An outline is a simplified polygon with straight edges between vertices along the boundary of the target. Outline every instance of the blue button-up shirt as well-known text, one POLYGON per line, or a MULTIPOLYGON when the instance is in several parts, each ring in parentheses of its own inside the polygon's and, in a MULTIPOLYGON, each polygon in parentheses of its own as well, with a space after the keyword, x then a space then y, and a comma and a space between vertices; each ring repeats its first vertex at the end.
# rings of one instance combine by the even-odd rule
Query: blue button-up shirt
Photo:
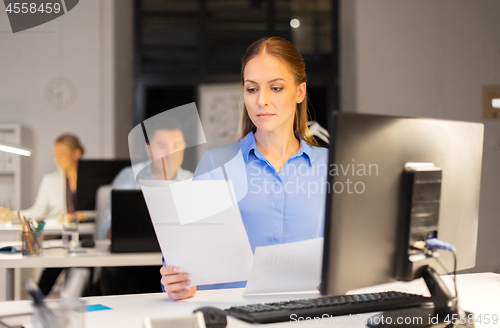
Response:
MULTIPOLYGON (((220 147, 209 151, 202 157, 194 174, 193 180, 214 179, 228 179, 232 181, 243 221, 253 252, 256 247, 304 240, 323 236, 325 203, 326 199, 327 169, 328 149, 308 145, 300 139, 300 149, 286 161, 279 172, 274 168, 257 148, 254 136, 251 131, 242 139, 228 146, 220 147)), ((220 284, 218 288, 239 287, 243 284, 220 284)))

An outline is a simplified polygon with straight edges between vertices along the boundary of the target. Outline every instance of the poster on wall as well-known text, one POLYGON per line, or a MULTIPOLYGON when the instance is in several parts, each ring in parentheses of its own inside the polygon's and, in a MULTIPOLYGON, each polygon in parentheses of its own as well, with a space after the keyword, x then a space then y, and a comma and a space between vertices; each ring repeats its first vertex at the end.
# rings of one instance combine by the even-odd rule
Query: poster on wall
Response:
POLYGON ((198 86, 198 105, 204 132, 210 148, 221 146, 236 141, 238 129, 240 101, 242 101, 241 93, 242 89, 240 83, 228 83, 224 84, 207 84, 198 86))

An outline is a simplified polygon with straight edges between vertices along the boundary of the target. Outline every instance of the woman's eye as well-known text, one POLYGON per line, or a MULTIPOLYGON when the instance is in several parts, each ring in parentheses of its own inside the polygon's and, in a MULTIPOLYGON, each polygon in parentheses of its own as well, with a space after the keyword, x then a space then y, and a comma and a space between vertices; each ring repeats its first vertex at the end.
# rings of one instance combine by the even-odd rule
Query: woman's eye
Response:
POLYGON ((245 90, 249 93, 254 93, 256 90, 256 88, 248 88, 245 90))
POLYGON ((272 87, 271 90, 274 91, 280 91, 284 88, 280 87, 272 87))

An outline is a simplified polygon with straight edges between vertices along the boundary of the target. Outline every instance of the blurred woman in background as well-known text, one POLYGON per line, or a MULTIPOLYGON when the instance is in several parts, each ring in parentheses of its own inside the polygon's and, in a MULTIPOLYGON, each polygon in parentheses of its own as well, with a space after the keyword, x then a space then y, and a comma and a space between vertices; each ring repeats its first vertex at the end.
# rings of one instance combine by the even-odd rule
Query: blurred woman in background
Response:
MULTIPOLYGON (((84 148, 77 137, 71 134, 63 134, 55 140, 53 147, 54 160, 57 166, 58 170, 44 175, 37 194, 35 202, 31 208, 17 212, 0 206, 0 221, 11 221, 17 217, 23 218, 50 223, 57 223, 62 221, 66 217, 75 212, 75 200, 77 181, 77 169, 78 161, 84 153, 84 148)), ((63 268, 46 268, 40 277, 39 286, 44 295, 48 295, 63 268)), ((77 213, 80 220, 86 216, 84 213, 77 213)))
POLYGON ((64 215, 75 212, 75 198, 77 179, 77 167, 78 161, 84 153, 84 149, 79 140, 76 136, 69 134, 63 134, 56 139, 53 146, 54 160, 59 170, 44 175, 33 206, 18 213, 4 207, 0 207, 0 221, 11 221, 19 215, 27 218, 33 220, 49 222, 56 222, 61 220, 64 215))

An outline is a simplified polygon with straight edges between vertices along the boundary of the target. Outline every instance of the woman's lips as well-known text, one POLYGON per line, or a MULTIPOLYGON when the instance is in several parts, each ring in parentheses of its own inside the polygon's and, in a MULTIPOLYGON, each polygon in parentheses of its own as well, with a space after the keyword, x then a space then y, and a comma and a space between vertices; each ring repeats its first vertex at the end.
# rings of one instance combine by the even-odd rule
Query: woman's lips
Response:
POLYGON ((268 113, 261 113, 263 114, 258 114, 257 117, 264 118, 271 117, 275 115, 276 114, 268 113))

